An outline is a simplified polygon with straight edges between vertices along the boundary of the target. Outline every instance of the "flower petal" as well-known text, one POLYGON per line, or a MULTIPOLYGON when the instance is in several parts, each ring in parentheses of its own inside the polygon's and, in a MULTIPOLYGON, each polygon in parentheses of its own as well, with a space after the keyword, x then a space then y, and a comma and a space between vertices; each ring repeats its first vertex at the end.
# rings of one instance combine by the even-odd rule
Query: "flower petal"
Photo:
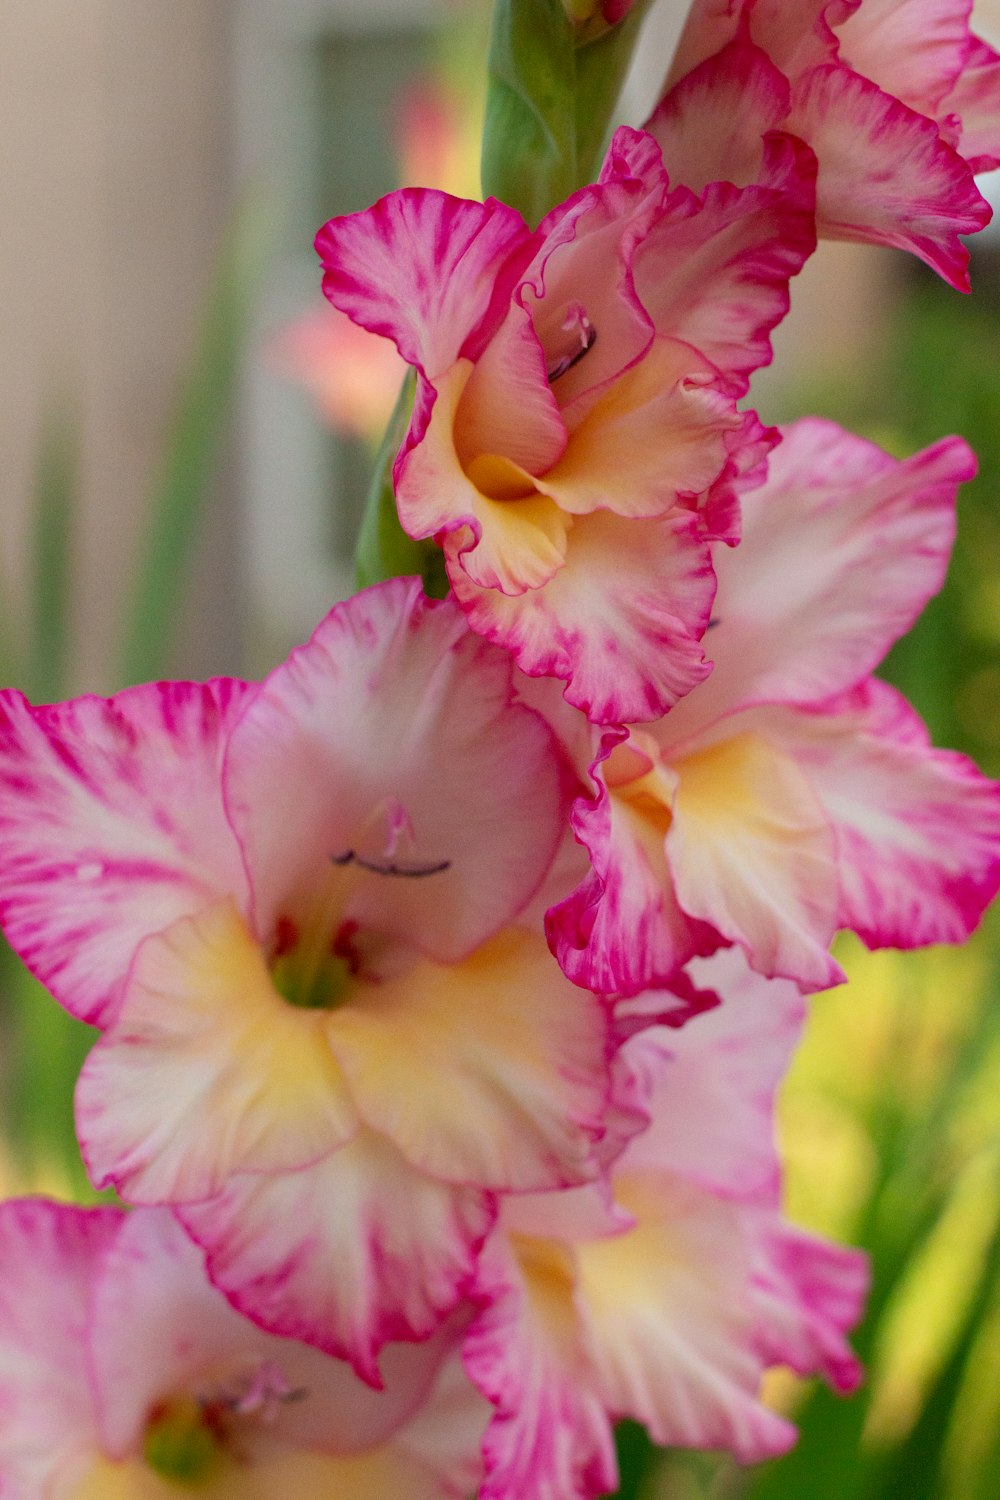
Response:
MULTIPOLYGON (((452 1500, 454 1494, 426 1465, 386 1444, 363 1454, 335 1457, 262 1440, 249 1460, 230 1458, 211 1479, 206 1494, 213 1500, 273 1500, 294 1495, 295 1500, 328 1500, 331 1495, 350 1496, 352 1500, 452 1500)), ((175 1500, 180 1488, 174 1480, 162 1478, 139 1458, 115 1464, 100 1459, 71 1491, 71 1500, 175 1500)))
POLYGON ((739 1208, 676 1177, 636 1175, 616 1181, 616 1197, 637 1219, 636 1227, 624 1234, 578 1246, 579 1266, 578 1304, 600 1393, 611 1412, 643 1421, 656 1444, 730 1450, 741 1462, 754 1462, 784 1452, 794 1439, 794 1429, 756 1400, 764 1363, 754 1346, 754 1323, 750 1296, 751 1255, 739 1208))
POLYGON ((227 801, 252 871, 258 927, 266 943, 283 911, 294 915, 323 889, 335 855, 384 856, 394 808, 405 814, 412 839, 411 860, 437 870, 423 878, 396 878, 352 866, 353 883, 341 917, 386 939, 411 944, 438 961, 456 962, 509 922, 542 881, 562 833, 561 771, 550 733, 535 712, 514 703, 510 659, 469 632, 453 602, 426 600, 417 580, 392 580, 335 608, 308 642, 266 680, 231 744, 225 771, 227 801))
POLYGON ((719 584, 709 645, 714 661, 713 673, 666 727, 675 743, 726 713, 760 702, 816 703, 850 687, 873 669, 943 583, 954 533, 956 486, 975 474, 975 457, 960 438, 946 439, 902 462, 829 422, 810 417, 785 429, 762 486, 742 496, 743 540, 738 550, 715 557, 719 584))
POLYGON ((746 393, 751 372, 771 361, 770 333, 789 308, 789 282, 815 248, 815 162, 809 149, 789 136, 771 135, 765 143, 760 172, 748 186, 735 187, 726 182, 711 182, 700 199, 682 187, 672 192, 664 214, 643 243, 635 261, 636 290, 659 332, 690 343, 722 374, 725 389, 736 397, 746 393))
POLYGON ((433 1383, 443 1354, 441 1341, 389 1348, 384 1355, 385 1390, 376 1393, 344 1364, 302 1344, 270 1335, 236 1312, 206 1276, 204 1255, 167 1210, 141 1209, 129 1215, 101 1267, 94 1289, 91 1352, 101 1414, 101 1446, 109 1457, 121 1459, 141 1450, 150 1411, 179 1392, 211 1392, 267 1361, 299 1396, 268 1415, 267 1436, 289 1445, 343 1455, 384 1443, 419 1406, 433 1383))
POLYGON ((503 454, 480 454, 465 471, 456 448, 462 405, 476 367, 463 360, 438 379, 436 398, 419 441, 412 444, 399 457, 395 469, 397 504, 403 528, 413 537, 451 536, 462 555, 463 569, 479 584, 514 595, 543 585, 564 563, 568 525, 573 524, 548 498, 539 494, 532 474, 503 454))
POLYGON ((698 503, 697 507, 704 534, 708 540, 732 547, 739 543, 742 532, 742 516, 740 496, 746 491, 762 484, 767 474, 769 454, 780 441, 780 434, 776 428, 764 426, 755 412, 745 409, 741 411, 742 428, 727 437, 729 452, 726 464, 718 478, 698 503))
POLYGON ((463 1294, 496 1213, 490 1197, 480 1191, 439 1183, 411 1167, 388 1140, 363 1129, 350 1144, 306 1169, 272 1176, 236 1175, 218 1198, 177 1210, 185 1227, 206 1251, 210 1277, 238 1310, 272 1333, 298 1339, 350 1361, 362 1379, 377 1387, 382 1383, 375 1357, 390 1339, 421 1340, 432 1334, 463 1294))
POLYGON ((571 1251, 540 1240, 516 1239, 517 1255, 498 1237, 491 1245, 475 1297, 481 1308, 466 1337, 463 1356, 470 1378, 496 1410, 482 1444, 486 1471, 480 1500, 553 1500, 585 1500, 615 1490, 618 1476, 609 1414, 594 1389, 596 1379, 582 1342, 573 1300, 574 1267, 571 1251))
POLYGON ((732 400, 718 389, 711 367, 690 347, 667 338, 655 340, 647 354, 601 396, 574 431, 563 457, 537 481, 539 490, 555 499, 561 510, 580 515, 602 508, 626 517, 650 517, 664 514, 683 496, 698 496, 716 480, 727 461, 727 436, 743 426, 732 400))
POLYGON ((953 90, 945 101, 945 106, 959 122, 955 139, 950 128, 943 128, 946 139, 955 146, 975 173, 1000 168, 1000 55, 983 40, 972 35, 966 63, 953 90))
POLYGON ((585 997, 563 977, 540 936, 510 928, 462 963, 446 968, 426 963, 361 992, 357 1003, 342 1007, 330 1017, 330 1042, 367 1124, 389 1137, 414 1166, 444 1180, 495 1190, 535 1190, 567 1186, 595 1176, 591 1147, 600 1134, 607 1092, 608 1023, 600 1002, 585 997))
POLYGON ((719 994, 722 1002, 676 1029, 658 1028, 631 1039, 623 1050, 624 1062, 647 1067, 653 1081, 649 1098, 650 1126, 631 1140, 621 1163, 621 1171, 652 1170, 675 1172, 719 1195, 777 1207, 781 1173, 774 1139, 774 1098, 801 1034, 806 1009, 798 986, 788 980, 767 979, 751 970, 739 949, 733 948, 691 963, 688 971, 695 983, 719 994))
POLYGON ((856 931, 870 947, 914 947, 932 942, 962 942, 978 923, 985 908, 1000 888, 1000 784, 985 779, 963 755, 930 748, 923 725, 902 698, 886 685, 874 680, 825 712, 773 712, 774 732, 808 777, 835 831, 840 882, 838 924, 856 931))
POLYGON ((572 813, 573 832, 590 853, 592 867, 586 879, 568 898, 547 912, 546 932, 562 968, 575 983, 603 994, 632 995, 646 988, 666 983, 694 954, 710 952, 717 942, 711 930, 690 919, 678 906, 664 845, 670 809, 639 806, 609 791, 595 764, 595 797, 577 800, 572 813))
POLYGON ((931 118, 937 118, 944 100, 953 88, 966 62, 969 4, 962 0, 865 0, 836 28, 840 57, 848 66, 912 109, 931 118))
POLYGON ((565 552, 565 520, 536 491, 534 479, 558 460, 566 445, 566 430, 548 381, 544 355, 526 312, 514 305, 476 364, 462 359, 441 374, 432 388, 422 381, 407 441, 394 466, 395 490, 401 524, 410 535, 420 539, 468 527, 471 537, 464 549, 466 571, 481 584, 514 593, 538 586, 560 566, 565 552))
POLYGON ((508 649, 528 675, 551 675, 567 682, 565 697, 599 724, 656 718, 707 674, 700 640, 708 620, 715 584, 708 548, 691 513, 678 509, 661 518, 631 521, 603 511, 577 518, 571 533, 566 565, 542 588, 515 598, 476 588, 463 571, 454 545, 445 544, 446 561, 454 593, 474 630, 508 649))
POLYGON ((87 696, 58 706, 33 708, 14 691, 0 694, 0 914, 10 942, 70 1013, 104 1026, 114 1014, 132 955, 142 939, 225 892, 245 902, 246 882, 239 850, 224 814, 218 773, 225 737, 246 698, 247 686, 232 679, 205 684, 163 683, 129 689, 108 700, 87 696))
MULTIPOLYGON (((420 1409, 394 1442, 394 1451, 411 1457, 444 1480, 443 1488, 429 1492, 428 1500, 460 1500, 478 1492, 482 1476, 481 1440, 489 1417, 489 1407, 468 1379, 458 1353, 454 1352, 443 1364, 433 1388, 420 1409)), ((411 1500, 407 1491, 399 1500, 411 1500)), ((379 1491, 373 1500, 383 1500, 379 1491)), ((418 1494, 413 1500, 422 1500, 418 1494)))
POLYGON ((657 144, 645 133, 622 127, 614 133, 597 183, 585 186, 546 216, 538 230, 543 243, 516 296, 529 313, 552 368, 559 369, 558 355, 570 349, 567 315, 581 310, 596 337, 584 356, 553 378, 553 390, 565 414, 585 408, 591 396, 619 377, 647 349, 653 326, 635 292, 632 267, 638 247, 661 212, 668 181, 657 144))
POLYGON ((102 1260, 120 1230, 124 1215, 114 1207, 87 1209, 39 1200, 11 1200, 0 1206, 0 1410, 0 1460, 5 1496, 13 1500, 34 1500, 50 1491, 55 1472, 99 1450, 94 1391, 88 1367, 86 1333, 92 1284, 102 1260))
POLYGON ((129 1201, 151 1203, 193 1201, 217 1193, 233 1171, 275 1171, 303 1165, 342 1144, 357 1129, 357 1114, 328 1042, 329 1011, 294 1008, 277 994, 258 949, 231 903, 224 900, 150 938, 139 949, 118 1020, 90 1053, 77 1088, 77 1121, 83 1154, 94 1182, 103 1188, 113 1182, 129 1201))
POLYGON ((679 903, 685 912, 711 925, 731 941, 741 944, 753 969, 768 976, 790 978, 807 989, 821 989, 840 982, 843 973, 827 951, 837 916, 837 872, 833 834, 825 812, 798 764, 755 733, 746 732, 692 754, 677 765, 679 779, 666 846, 679 903))
POLYGON ((480 455, 503 455, 535 476, 544 473, 557 461, 566 447, 566 430, 548 380, 545 357, 528 314, 515 304, 472 368, 455 415, 455 448, 465 466, 480 455))
POLYGON ((890 245, 915 253, 958 290, 968 290, 968 252, 958 236, 975 233, 988 223, 992 213, 974 184, 972 172, 959 155, 941 139, 938 126, 844 66, 824 66, 807 73, 795 89, 793 111, 787 127, 807 140, 819 159, 818 222, 820 236, 890 245))
POLYGON ((848 1249, 812 1235, 769 1214, 760 1217, 754 1294, 759 1310, 757 1344, 766 1362, 786 1364, 802 1375, 821 1374, 836 1391, 847 1394, 856 1388, 862 1376, 861 1365, 844 1337, 861 1317, 869 1284, 868 1258, 860 1251, 848 1249))
POLYGON ((764 49, 776 64, 791 79, 806 69, 835 59, 837 55, 837 38, 834 28, 860 4, 863 0, 742 0, 740 8, 750 16, 750 27, 754 41, 764 49))
POLYGON ((363 327, 393 339, 404 359, 433 379, 464 353, 474 358, 483 343, 483 329, 491 332, 510 297, 516 277, 534 252, 535 240, 516 211, 493 199, 484 204, 458 199, 433 189, 409 188, 385 196, 367 211, 330 220, 316 236, 316 248, 324 267, 323 290, 329 300, 363 327))
POLYGON ((687 16, 670 65, 664 89, 664 94, 692 70, 733 41, 740 31, 743 23, 744 0, 702 0, 693 0, 687 9, 687 16))
POLYGON ((724 180, 743 187, 755 180, 760 169, 765 134, 780 127, 789 112, 791 99, 789 80, 769 60, 767 53, 743 39, 735 40, 691 70, 663 99, 646 127, 660 144, 674 184, 681 183, 699 195, 711 183, 724 180))

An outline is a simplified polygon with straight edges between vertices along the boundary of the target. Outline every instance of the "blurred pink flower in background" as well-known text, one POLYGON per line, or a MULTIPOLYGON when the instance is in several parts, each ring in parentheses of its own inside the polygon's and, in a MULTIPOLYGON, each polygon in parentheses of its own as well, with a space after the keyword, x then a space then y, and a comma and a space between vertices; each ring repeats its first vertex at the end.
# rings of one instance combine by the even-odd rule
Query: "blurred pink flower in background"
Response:
POLYGON ((269 341, 264 354, 271 365, 311 393, 322 419, 338 431, 376 445, 385 430, 407 368, 390 340, 367 332, 326 302, 283 328, 269 341))

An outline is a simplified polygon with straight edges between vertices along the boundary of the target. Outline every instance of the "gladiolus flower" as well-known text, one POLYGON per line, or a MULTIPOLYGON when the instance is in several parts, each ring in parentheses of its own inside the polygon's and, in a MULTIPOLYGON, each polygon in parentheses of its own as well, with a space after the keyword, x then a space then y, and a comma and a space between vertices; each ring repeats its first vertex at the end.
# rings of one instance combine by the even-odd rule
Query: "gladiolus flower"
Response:
POLYGON ((510 650, 526 673, 562 679, 568 700, 598 722, 654 718, 702 679, 707 670, 700 644, 715 593, 708 538, 732 528, 735 488, 766 451, 767 439, 753 415, 736 410, 751 372, 770 358, 769 333, 788 308, 788 282, 814 247, 812 155, 786 137, 771 136, 757 178, 743 189, 715 183, 700 196, 670 186, 654 141, 625 128, 616 134, 598 183, 578 192, 530 232, 516 212, 493 200, 480 204, 417 189, 391 194, 366 212, 330 221, 317 237, 327 298, 367 329, 390 336, 418 374, 415 408, 394 472, 399 517, 409 536, 440 541, 454 594, 473 629, 510 650))
POLYGON ((468 631, 454 603, 424 600, 416 580, 394 580, 342 604, 265 683, 160 684, 37 710, 7 692, 0 731, 0 899, 8 937, 66 1008, 105 1030, 84 1067, 76 1096, 80 1143, 92 1177, 134 1203, 171 1204, 208 1255, 211 1276, 233 1302, 269 1329, 347 1356, 373 1382, 377 1350, 390 1338, 426 1338, 459 1299, 496 1212, 496 1195, 591 1180, 607 1085, 608 1015, 561 976, 539 933, 513 925, 546 872, 563 828, 562 778, 550 734, 535 712, 514 703, 509 658, 468 631))
POLYGON ((446 1337, 385 1353, 385 1390, 374 1393, 345 1365, 301 1344, 268 1335, 234 1312, 206 1278, 203 1256, 164 1210, 81 1209, 34 1199, 0 1205, 0 1489, 11 1500, 157 1500, 191 1490, 211 1500, 325 1500, 332 1494, 350 1494, 353 1500, 446 1500, 466 1494, 476 1479, 482 1404, 471 1389, 456 1403, 454 1361, 446 1337))
POLYGON ((1000 55, 970 31, 967 0, 824 0, 695 0, 671 70, 667 95, 646 127, 660 143, 672 174, 696 190, 703 181, 724 177, 735 182, 753 181, 768 131, 786 130, 810 145, 818 160, 817 226, 820 236, 890 245, 914 252, 959 290, 968 290, 968 252, 959 238, 984 228, 992 212, 973 182, 973 173, 1000 164, 1000 55))
POLYGON ((794 984, 755 977, 735 952, 693 966, 699 980, 724 996, 721 1006, 677 1031, 651 1029, 630 1041, 620 1055, 619 1095, 642 1124, 611 1169, 612 1202, 594 1187, 509 1201, 484 1257, 479 1282, 481 1309, 465 1340, 465 1362, 471 1377, 496 1410, 484 1441, 485 1475, 481 1500, 589 1499, 617 1488, 612 1422, 626 1417, 641 1421, 660 1445, 727 1449, 745 1463, 784 1453, 796 1436, 790 1423, 760 1403, 759 1385, 767 1365, 784 1362, 803 1374, 822 1373, 837 1390, 851 1391, 861 1372, 844 1336, 859 1317, 867 1280, 864 1256, 804 1234, 779 1215, 780 1173, 773 1140, 773 1097, 801 1028, 803 1003, 794 984))
POLYGON ((744 537, 740 548, 719 557, 712 675, 661 721, 604 736, 592 770, 597 793, 577 802, 572 818, 576 835, 590 852, 593 870, 576 892, 548 913, 549 936, 566 972, 588 988, 629 994, 664 981, 692 956, 735 942, 760 973, 794 979, 805 989, 823 989, 843 977, 827 948, 836 928, 853 929, 871 946, 903 946, 965 939, 1000 886, 1000 789, 958 754, 930 749, 922 724, 894 691, 868 675, 942 582, 953 535, 955 488, 976 471, 973 457, 962 441, 950 438, 902 463, 829 423, 809 419, 790 428, 773 456, 768 481, 743 497, 744 537))

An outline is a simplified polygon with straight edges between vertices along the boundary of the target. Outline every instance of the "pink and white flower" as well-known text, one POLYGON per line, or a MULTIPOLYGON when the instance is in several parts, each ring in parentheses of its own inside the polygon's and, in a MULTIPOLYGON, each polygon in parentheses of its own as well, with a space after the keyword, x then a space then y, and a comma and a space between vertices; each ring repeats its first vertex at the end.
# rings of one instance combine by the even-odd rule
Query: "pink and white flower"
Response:
POLYGON ((1000 55, 969 30, 970 0, 694 0, 662 102, 646 127, 660 143, 672 175, 696 190, 707 180, 753 181, 768 133, 778 128, 798 136, 812 148, 818 160, 817 225, 821 237, 867 241, 911 250, 957 288, 968 290, 968 252, 959 239, 989 223, 990 208, 974 184, 973 173, 1000 164, 1000 55))
POLYGON ((327 298, 365 328, 390 337, 419 375, 413 416, 393 472, 400 519, 409 535, 441 542, 452 588, 473 629, 510 650, 526 673, 561 679, 568 699, 598 722, 655 718, 706 675, 701 642, 715 590, 708 537, 733 530, 734 492, 765 453, 770 439, 753 416, 736 409, 752 371, 770 359, 769 333, 788 308, 788 282, 814 247, 812 154, 787 137, 771 135, 753 182, 739 189, 715 182, 700 195, 671 185, 651 137, 622 128, 613 140, 599 180, 553 210, 533 233, 512 209, 413 189, 391 194, 364 213, 330 221, 317 237, 327 298))
POLYGON ((397 1346, 384 1355, 385 1389, 375 1393, 343 1363, 298 1343, 266 1334, 235 1312, 206 1278, 203 1255, 165 1210, 83 1209, 30 1198, 0 1205, 0 1489, 9 1500, 162 1500, 190 1487, 209 1500, 326 1500, 330 1494, 348 1493, 359 1500, 461 1500, 475 1482, 485 1406, 457 1373, 455 1329, 417 1347, 397 1346))
POLYGON ((725 996, 720 1006, 677 1031, 651 1030, 629 1041, 621 1055, 634 1109, 645 1111, 642 1125, 611 1170, 612 1200, 593 1187, 509 1201, 484 1257, 478 1287, 481 1309, 465 1340, 466 1369, 496 1411, 485 1437, 483 1500, 589 1499, 617 1488, 612 1423, 626 1416, 641 1421, 658 1444, 727 1449, 745 1463, 784 1453, 796 1436, 790 1423, 759 1401, 760 1379, 768 1365, 785 1362, 803 1374, 820 1373, 839 1391, 853 1390, 861 1371, 844 1337, 860 1313, 867 1280, 864 1256, 817 1239, 783 1221, 779 1209, 780 1175, 773 1137, 773 1095, 801 1029, 803 1002, 794 984, 755 977, 735 952, 694 965, 699 981, 725 996))
POLYGON ((515 923, 545 875, 564 827, 562 773, 551 735, 536 712, 514 702, 509 658, 468 631, 454 603, 424 600, 416 580, 393 580, 334 609, 310 640, 261 684, 159 684, 36 710, 15 693, 3 694, 0 733, 0 911, 10 940, 67 1009, 104 1029, 78 1083, 76 1122, 91 1177, 136 1204, 171 1204, 208 1255, 210 1274, 234 1304, 271 1330, 346 1356, 374 1383, 378 1348, 392 1338, 426 1338, 461 1297, 502 1194, 573 1185, 593 1178, 608 1082, 609 1020, 602 1001, 579 994, 554 965, 540 932, 515 923))
POLYGON ((719 556, 712 675, 659 722, 604 735, 591 769, 595 792, 574 805, 572 827, 591 855, 590 875, 548 917, 549 938, 567 974, 591 989, 627 995, 668 980, 680 965, 723 944, 737 944, 760 973, 793 979, 805 989, 823 989, 843 977, 827 948, 837 928, 854 929, 870 946, 910 946, 966 938, 1000 885, 1000 789, 959 755, 931 748, 921 723, 893 690, 868 675, 942 582, 952 539, 956 485, 974 473, 974 459, 960 439, 947 439, 902 463, 829 423, 813 419, 792 426, 774 455, 767 483, 743 497, 744 539, 738 550, 719 556))

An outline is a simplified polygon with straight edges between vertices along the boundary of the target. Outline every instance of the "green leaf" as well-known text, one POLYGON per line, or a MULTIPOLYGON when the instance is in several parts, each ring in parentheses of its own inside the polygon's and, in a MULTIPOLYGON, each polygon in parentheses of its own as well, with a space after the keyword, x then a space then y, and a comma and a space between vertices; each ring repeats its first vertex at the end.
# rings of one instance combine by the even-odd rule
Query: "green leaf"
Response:
POLYGON ((970 1299, 949 1355, 927 1394, 918 1418, 905 1440, 882 1462, 877 1464, 873 1483, 864 1489, 865 1500, 891 1500, 900 1495, 909 1500, 939 1500, 945 1485, 944 1452, 957 1402, 965 1381, 970 1358, 985 1315, 995 1294, 1000 1275, 1000 1226, 999 1222, 994 1228, 978 1282, 970 1299))
POLYGON ((5 1027, 13 1032, 5 1086, 5 1130, 15 1156, 30 1175, 56 1168, 76 1197, 92 1202, 95 1196, 86 1176, 75 1135, 73 1101, 74 1086, 82 1063, 96 1036, 95 1030, 67 1015, 6 945, 0 940, 0 980, 6 1013, 5 1027))
POLYGON ((647 1482, 658 1462, 658 1451, 641 1424, 631 1420, 621 1422, 616 1429, 615 1438, 620 1477, 620 1486, 617 1492, 617 1500, 639 1500, 644 1493, 647 1482))
POLYGON ((125 682, 143 681, 162 674, 174 624, 180 613, 189 566, 198 540, 199 523, 209 497, 232 406, 241 355, 251 320, 252 297, 260 279, 266 242, 266 223, 261 202, 248 198, 238 210, 227 233, 206 302, 194 359, 179 397, 171 436, 151 500, 149 527, 137 566, 135 587, 124 628, 121 670, 125 682))
POLYGON ((571 22, 561 0, 495 0, 490 44, 482 161, 483 192, 516 207, 533 226, 553 207, 595 176, 647 1, 640 0, 622 23, 598 32, 571 22))

